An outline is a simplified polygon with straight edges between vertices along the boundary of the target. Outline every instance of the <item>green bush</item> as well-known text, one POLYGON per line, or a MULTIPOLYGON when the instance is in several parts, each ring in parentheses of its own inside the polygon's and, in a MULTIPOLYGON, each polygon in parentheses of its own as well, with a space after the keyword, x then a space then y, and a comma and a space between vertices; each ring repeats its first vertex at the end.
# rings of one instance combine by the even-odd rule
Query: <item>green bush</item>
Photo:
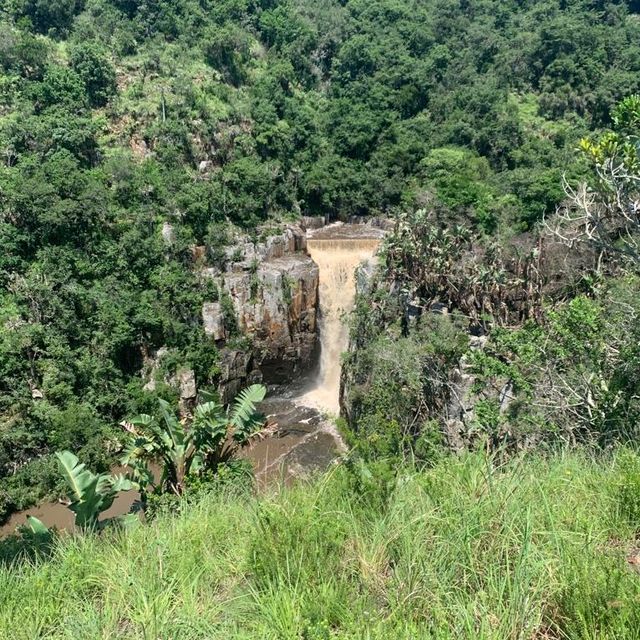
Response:
POLYGON ((580 442, 599 447, 607 447, 617 442, 626 442, 635 440, 637 418, 638 360, 635 356, 637 344, 636 310, 638 279, 630 276, 607 281, 594 297, 579 296, 568 302, 548 307, 545 324, 530 322, 519 328, 494 330, 485 349, 473 352, 469 360, 475 377, 475 390, 484 396, 476 406, 477 419, 483 431, 499 431, 513 442, 532 437, 538 443, 556 444, 580 442), (507 383, 510 387, 509 400, 502 415, 497 409, 500 393, 507 383))
POLYGON ((367 460, 382 458, 401 459, 415 456, 424 463, 436 458, 444 443, 442 431, 435 426, 442 411, 449 401, 449 376, 467 347, 468 339, 458 323, 445 316, 426 314, 412 332, 404 336, 398 323, 391 324, 374 336, 368 335, 371 319, 364 304, 356 313, 355 323, 352 329, 352 341, 360 347, 348 356, 344 366, 344 374, 349 382, 346 400, 349 407, 349 425, 350 441, 367 460))
POLYGON ((107 102, 116 92, 116 77, 115 70, 104 51, 93 43, 84 43, 76 46, 71 50, 70 59, 71 68, 77 73, 84 85, 85 91, 92 105, 97 107, 104 106, 107 102))

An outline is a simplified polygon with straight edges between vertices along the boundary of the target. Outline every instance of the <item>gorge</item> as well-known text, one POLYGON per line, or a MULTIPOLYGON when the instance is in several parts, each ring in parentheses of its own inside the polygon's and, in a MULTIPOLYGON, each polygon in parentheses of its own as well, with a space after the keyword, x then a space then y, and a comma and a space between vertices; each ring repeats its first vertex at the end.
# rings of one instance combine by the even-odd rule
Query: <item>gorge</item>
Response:
POLYGON ((0 640, 357 640, 640 640, 640 0, 3 0, 0 11, 0 640))
MULTIPOLYGON (((232 321, 251 342, 252 351, 235 348, 229 337, 221 302, 205 303, 202 314, 205 331, 215 339, 221 351, 222 371, 219 387, 221 397, 228 399, 250 381, 261 380, 269 385, 269 393, 261 408, 275 429, 272 435, 255 443, 244 455, 252 462, 259 487, 277 481, 288 482, 326 469, 345 446, 333 420, 339 413, 341 355, 348 347, 348 314, 353 307, 356 290, 356 271, 362 263, 373 263, 385 230, 372 224, 335 224, 305 231, 291 225, 280 234, 269 237, 265 243, 243 243, 229 249, 229 256, 235 256, 224 272, 211 268, 204 268, 205 277, 212 278, 230 300, 235 316, 232 321)), ((31 514, 50 526, 66 529, 72 526, 73 514, 61 503, 51 502, 14 513, 0 529, 0 537, 10 535, 31 514)), ((194 373, 185 369, 172 383, 178 387, 183 405, 193 401, 198 393, 194 373)), ((140 496, 134 491, 120 495, 105 517, 111 517, 128 512, 140 496)), ((166 353, 162 349, 148 367, 149 388, 154 388, 159 376, 158 362, 166 353)))

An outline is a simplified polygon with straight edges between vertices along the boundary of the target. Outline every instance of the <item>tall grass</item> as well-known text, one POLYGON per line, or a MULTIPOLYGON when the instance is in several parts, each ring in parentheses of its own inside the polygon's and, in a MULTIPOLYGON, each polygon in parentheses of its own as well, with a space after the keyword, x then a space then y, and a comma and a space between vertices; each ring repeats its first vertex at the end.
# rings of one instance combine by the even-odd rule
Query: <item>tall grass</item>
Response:
POLYGON ((448 459, 427 472, 403 471, 383 499, 358 489, 351 473, 341 467, 314 482, 257 498, 210 496, 180 515, 163 517, 131 532, 61 539, 49 559, 18 563, 0 571, 0 637, 10 639, 58 638, 205 639, 393 639, 398 638, 479 639, 636 639, 640 637, 640 578, 624 558, 634 551, 635 528, 632 515, 640 502, 640 460, 634 455, 599 463, 577 453, 549 460, 527 456, 498 467, 486 457, 474 454, 448 459))

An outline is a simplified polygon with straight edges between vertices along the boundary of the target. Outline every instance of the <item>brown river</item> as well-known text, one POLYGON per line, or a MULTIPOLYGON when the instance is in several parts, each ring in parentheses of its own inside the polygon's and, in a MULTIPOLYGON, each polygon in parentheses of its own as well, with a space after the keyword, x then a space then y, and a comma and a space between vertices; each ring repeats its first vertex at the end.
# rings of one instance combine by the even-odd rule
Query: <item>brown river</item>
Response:
MULTIPOLYGON (((317 371, 295 386, 284 388, 272 388, 260 409, 279 427, 273 435, 253 445, 244 455, 252 461, 259 486, 263 487, 274 482, 288 483, 296 479, 327 468, 345 448, 333 421, 339 412, 339 394, 341 367, 341 355, 348 347, 348 327, 344 316, 353 308, 355 296, 355 271, 362 262, 374 260, 383 235, 382 230, 365 225, 338 224, 308 232, 308 251, 319 267, 320 341, 321 345, 320 362, 317 371)), ((69 530, 73 525, 73 513, 62 503, 46 503, 14 514, 0 529, 0 537, 9 535, 32 514, 48 526, 69 530)), ((135 491, 121 494, 103 517, 107 518, 128 513, 140 497, 135 491)))

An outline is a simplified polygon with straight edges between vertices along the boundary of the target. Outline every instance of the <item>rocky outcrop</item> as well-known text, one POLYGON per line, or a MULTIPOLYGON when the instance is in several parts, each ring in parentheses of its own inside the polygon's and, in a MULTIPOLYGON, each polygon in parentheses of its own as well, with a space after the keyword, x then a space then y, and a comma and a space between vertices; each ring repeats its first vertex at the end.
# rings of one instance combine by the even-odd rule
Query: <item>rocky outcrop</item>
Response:
MULTIPOLYGON (((319 270, 307 251, 306 233, 301 226, 292 225, 277 231, 263 232, 263 241, 251 242, 246 236, 238 238, 227 247, 222 262, 225 268, 206 266, 207 247, 200 246, 192 248, 194 263, 203 280, 212 280, 218 297, 204 303, 201 312, 204 332, 214 340, 219 353, 218 387, 223 401, 229 401, 244 387, 252 383, 280 384, 290 381, 314 364, 319 350, 317 325, 319 270)), ((163 346, 154 353, 143 354, 143 376, 146 380, 145 391, 155 391, 159 383, 171 386, 179 393, 181 412, 187 413, 196 401, 199 381, 190 367, 171 372, 164 369, 162 363, 171 350, 163 346)), ((172 229, 167 225, 162 230, 166 243, 172 241, 172 229)))
POLYGON ((301 221, 301 225, 303 229, 308 230, 313 230, 321 228, 326 225, 326 218, 323 216, 302 216, 301 221))
POLYGON ((260 380, 269 383, 282 383, 291 380, 295 375, 312 366, 317 352, 317 316, 319 269, 307 253, 305 232, 299 227, 291 226, 280 233, 272 235, 259 243, 241 241, 227 250, 229 260, 224 270, 208 267, 202 270, 203 277, 213 279, 219 292, 219 299, 203 304, 202 315, 205 332, 214 339, 221 351, 220 391, 226 400, 248 383, 260 380), (246 338, 247 348, 241 348, 242 338, 246 338))
MULTIPOLYGON (((355 419, 354 412, 354 408, 351 402, 353 391, 357 384, 350 368, 342 366, 340 380, 339 401, 340 413, 341 417, 345 418, 348 424, 353 424, 355 419)), ((376 277, 379 273, 380 269, 380 265, 370 261, 361 264, 356 270, 355 277, 356 298, 365 298, 369 296, 374 292, 376 285, 376 277)), ((347 351, 352 358, 357 356, 357 340, 354 340, 354 336, 350 334, 350 337, 347 351)))
MULTIPOLYGON (((450 450, 460 453, 469 444, 468 434, 473 430, 476 418, 474 407, 480 396, 478 392, 474 390, 476 379, 471 373, 467 355, 465 354, 456 368, 450 373, 450 383, 451 387, 450 400, 443 416, 444 434, 447 445, 450 450)), ((487 337, 470 337, 469 347, 471 351, 485 348, 487 337)))

